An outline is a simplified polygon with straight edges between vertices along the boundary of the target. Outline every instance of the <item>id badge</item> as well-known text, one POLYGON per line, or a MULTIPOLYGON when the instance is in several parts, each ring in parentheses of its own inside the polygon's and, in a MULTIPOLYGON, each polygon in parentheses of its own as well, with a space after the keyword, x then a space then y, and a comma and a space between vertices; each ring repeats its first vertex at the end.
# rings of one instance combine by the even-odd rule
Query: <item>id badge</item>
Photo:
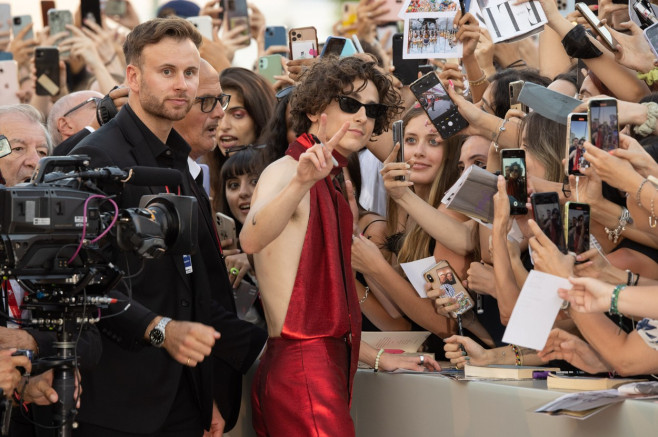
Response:
POLYGON ((186 275, 187 274, 191 274, 193 271, 191 256, 192 255, 187 254, 183 256, 183 261, 186 275))

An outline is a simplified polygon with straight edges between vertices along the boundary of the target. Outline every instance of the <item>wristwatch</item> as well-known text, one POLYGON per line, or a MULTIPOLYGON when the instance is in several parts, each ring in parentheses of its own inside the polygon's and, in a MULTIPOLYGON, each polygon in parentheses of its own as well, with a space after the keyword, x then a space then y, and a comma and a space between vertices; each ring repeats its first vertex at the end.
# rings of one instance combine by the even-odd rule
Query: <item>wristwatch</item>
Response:
POLYGON ((149 336, 150 341, 153 346, 158 347, 162 347, 165 340, 165 327, 172 319, 167 317, 163 317, 154 328, 150 331, 149 336))

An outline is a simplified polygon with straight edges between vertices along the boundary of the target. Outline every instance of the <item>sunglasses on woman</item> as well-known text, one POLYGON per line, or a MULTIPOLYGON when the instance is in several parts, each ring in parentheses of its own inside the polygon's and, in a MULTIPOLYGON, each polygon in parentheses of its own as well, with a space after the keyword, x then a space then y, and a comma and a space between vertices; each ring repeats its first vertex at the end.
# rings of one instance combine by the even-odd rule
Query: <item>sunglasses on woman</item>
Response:
POLYGON ((344 113, 354 114, 358 112, 362 106, 365 108, 366 117, 374 119, 385 115, 388 109, 388 105, 372 103, 366 104, 360 102, 354 98, 342 95, 336 97, 340 108, 344 113))

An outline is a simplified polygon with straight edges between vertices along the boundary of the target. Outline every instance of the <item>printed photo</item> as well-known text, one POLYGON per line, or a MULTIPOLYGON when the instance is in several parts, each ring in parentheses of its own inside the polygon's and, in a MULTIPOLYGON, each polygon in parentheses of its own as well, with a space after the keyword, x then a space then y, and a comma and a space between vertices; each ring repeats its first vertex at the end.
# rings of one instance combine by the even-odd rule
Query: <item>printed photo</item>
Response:
POLYGON ((454 14, 432 18, 410 18, 405 21, 404 35, 405 39, 403 58, 408 59, 451 58, 462 58, 462 45, 456 38, 457 29, 453 27, 454 14))

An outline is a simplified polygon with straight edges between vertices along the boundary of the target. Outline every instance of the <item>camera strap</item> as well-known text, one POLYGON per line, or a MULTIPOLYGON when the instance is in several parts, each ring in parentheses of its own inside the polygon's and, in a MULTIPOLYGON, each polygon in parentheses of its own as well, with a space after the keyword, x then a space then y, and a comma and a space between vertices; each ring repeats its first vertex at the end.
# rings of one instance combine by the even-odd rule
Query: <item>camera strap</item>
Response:
POLYGON ((16 295, 9 279, 2 280, 2 286, 6 293, 9 310, 12 318, 16 320, 20 320, 22 316, 21 310, 18 304, 18 299, 17 301, 16 295))

